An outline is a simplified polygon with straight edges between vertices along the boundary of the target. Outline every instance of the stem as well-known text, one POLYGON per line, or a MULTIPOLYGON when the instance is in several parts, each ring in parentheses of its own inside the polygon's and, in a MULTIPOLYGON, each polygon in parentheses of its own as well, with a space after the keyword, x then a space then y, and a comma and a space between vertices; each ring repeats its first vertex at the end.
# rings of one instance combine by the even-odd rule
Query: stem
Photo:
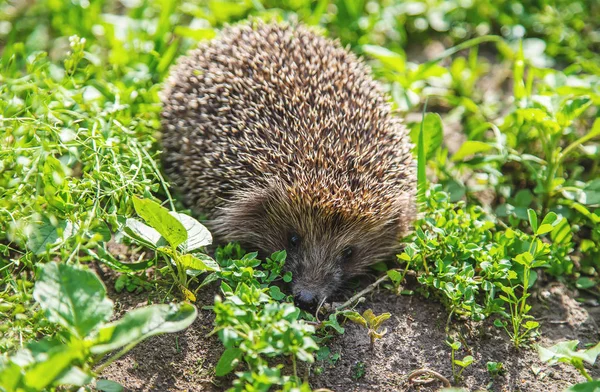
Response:
POLYGON ((131 343, 124 347, 114 355, 102 364, 100 365, 95 369, 94 368, 94 373, 99 374, 107 367, 112 363, 120 358, 128 352, 140 342, 136 341, 135 341, 131 343))
POLYGON ((296 384, 297 382, 298 384, 297 366, 296 359, 294 354, 291 355, 292 359, 293 371, 296 384))
POLYGON ((351 306, 355 302, 360 299, 364 295, 373 291, 383 282, 389 279, 388 275, 385 274, 374 282, 358 293, 353 296, 341 305, 336 308, 335 311, 338 312, 343 310, 351 306))

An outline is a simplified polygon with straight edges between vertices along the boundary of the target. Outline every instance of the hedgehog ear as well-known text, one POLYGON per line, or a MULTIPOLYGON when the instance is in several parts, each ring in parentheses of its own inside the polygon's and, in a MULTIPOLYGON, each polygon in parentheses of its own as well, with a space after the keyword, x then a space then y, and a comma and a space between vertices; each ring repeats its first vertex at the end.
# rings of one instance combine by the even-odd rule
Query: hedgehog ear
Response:
POLYGON ((229 198, 221 207, 215 217, 210 222, 211 227, 217 237, 226 241, 237 241, 249 243, 258 243, 261 236, 261 232, 265 230, 265 220, 268 216, 267 206, 271 197, 271 193, 269 188, 260 188, 256 187, 238 191, 229 198))

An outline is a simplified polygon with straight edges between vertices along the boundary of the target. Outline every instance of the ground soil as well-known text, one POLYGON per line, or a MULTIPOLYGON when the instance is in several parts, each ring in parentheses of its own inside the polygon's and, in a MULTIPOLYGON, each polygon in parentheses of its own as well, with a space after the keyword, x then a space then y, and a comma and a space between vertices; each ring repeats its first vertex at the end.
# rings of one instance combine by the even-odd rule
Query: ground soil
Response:
MULTIPOLYGON (((376 314, 390 312, 393 316, 385 322, 388 332, 371 350, 368 336, 363 328, 353 323, 345 323, 346 334, 336 337, 328 343, 332 355, 339 354, 339 359, 319 361, 311 367, 309 380, 312 388, 326 388, 336 392, 357 391, 436 391, 444 386, 438 380, 422 386, 408 381, 409 373, 418 369, 427 368, 440 373, 457 386, 472 391, 484 390, 499 391, 562 391, 571 384, 585 381, 574 369, 566 365, 548 366, 540 362, 534 348, 515 350, 504 332, 487 322, 476 324, 452 322, 453 329, 462 336, 463 342, 458 358, 473 355, 475 362, 464 371, 462 380, 456 384, 452 376, 450 349, 445 343, 445 327, 448 315, 444 307, 432 299, 426 299, 419 295, 396 296, 384 290, 372 294, 357 310, 372 308, 376 314), (501 362, 506 370, 503 374, 492 379, 485 368, 488 361, 501 362)), ((214 368, 223 350, 217 336, 207 336, 212 329, 213 313, 202 306, 211 306, 217 287, 212 287, 203 291, 198 300, 199 315, 193 325, 181 333, 164 335, 148 339, 106 369, 100 377, 119 382, 129 391, 222 391, 231 386, 231 380, 214 377, 214 368)), ((533 313, 542 324, 541 333, 538 343, 547 346, 563 340, 579 339, 584 344, 600 341, 600 308, 583 306, 573 299, 574 294, 560 284, 553 283, 535 292, 533 313)), ((117 304, 118 315, 149 303, 148 294, 115 293, 111 286, 115 278, 105 275, 110 294, 117 304)), ((596 378, 600 377, 600 369, 597 365, 589 371, 596 378)))

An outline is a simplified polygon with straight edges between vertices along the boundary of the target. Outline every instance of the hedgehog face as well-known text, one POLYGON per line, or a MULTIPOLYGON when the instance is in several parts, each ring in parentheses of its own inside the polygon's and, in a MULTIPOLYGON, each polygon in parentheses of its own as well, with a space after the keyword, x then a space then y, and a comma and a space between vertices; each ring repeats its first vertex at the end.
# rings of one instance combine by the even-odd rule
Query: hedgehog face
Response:
POLYGON ((402 230, 400 217, 390 217, 386 213, 376 219, 365 220, 360 215, 350 215, 304 198, 296 199, 280 187, 247 191, 223 208, 223 214, 212 223, 216 232, 224 234, 223 239, 242 242, 247 248, 262 251, 263 257, 280 250, 286 250, 287 256, 284 270, 292 272, 291 290, 297 304, 301 307, 308 310, 314 309, 337 291, 347 279, 363 273, 368 266, 391 256, 398 247, 402 230))
POLYGON ((300 223, 294 228, 287 225, 287 231, 283 226, 279 228, 286 235, 279 247, 287 251, 285 270, 292 272, 291 288, 297 305, 308 310, 313 310, 337 291, 347 279, 363 273, 367 267, 392 255, 399 243, 398 239, 399 231, 396 224, 384 224, 374 227, 365 226, 363 222, 344 219, 338 216, 319 215, 317 210, 314 215, 303 215, 291 220, 300 223))

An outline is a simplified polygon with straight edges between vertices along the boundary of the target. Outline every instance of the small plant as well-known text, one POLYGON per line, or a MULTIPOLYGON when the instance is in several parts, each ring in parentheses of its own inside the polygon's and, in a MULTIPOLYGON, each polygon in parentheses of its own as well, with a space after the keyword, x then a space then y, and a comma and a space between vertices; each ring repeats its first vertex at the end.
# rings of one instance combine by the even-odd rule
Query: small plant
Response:
POLYGON ((367 328, 367 333, 370 339, 370 345, 372 351, 376 340, 382 338, 387 332, 387 328, 379 331, 383 322, 391 317, 391 313, 384 313, 378 316, 375 315, 371 309, 366 309, 361 316, 358 312, 352 311, 346 311, 342 312, 343 315, 352 321, 367 328))
MULTIPOLYGON (((123 232, 136 241, 154 250, 168 260, 167 270, 171 270, 175 281, 186 299, 192 302, 196 301, 196 294, 189 289, 189 281, 196 278, 200 273, 218 271, 219 267, 214 260, 202 253, 195 252, 212 243, 212 237, 209 231, 195 219, 187 215, 170 211, 151 200, 134 197, 133 201, 136 212, 146 221, 147 225, 135 219, 128 218, 123 232)), ((196 292, 204 285, 216 279, 215 275, 211 273, 196 290, 196 292)))
POLYGON ((504 363, 498 362, 496 362, 490 361, 486 363, 486 368, 488 372, 488 373, 492 379, 504 373, 505 371, 503 364, 504 363))
MULTIPOLYGON (((530 295, 529 288, 533 285, 532 272, 533 268, 541 267, 547 264, 544 258, 549 252, 548 246, 543 243, 538 237, 551 232, 560 221, 555 213, 548 213, 539 226, 537 214, 530 208, 528 212, 529 220, 533 233, 533 237, 529 239, 529 247, 527 251, 516 255, 513 259, 521 268, 521 277, 514 271, 509 271, 508 278, 509 286, 499 282, 498 286, 506 294, 498 296, 508 304, 510 312, 510 318, 511 328, 507 328, 507 323, 496 319, 495 324, 504 328, 516 347, 520 347, 523 341, 537 330, 539 323, 533 320, 533 317, 528 314, 531 309, 531 305, 527 304, 527 300, 530 295), (520 294, 515 290, 520 288, 520 294), (515 284, 514 280, 521 280, 515 284)), ((512 229, 507 229, 504 235, 508 238, 514 235, 512 229)))
POLYGON ((265 391, 276 385, 287 391, 293 388, 308 388, 297 375, 297 360, 314 363, 313 353, 319 348, 313 338, 314 328, 298 318, 301 311, 292 304, 278 301, 290 299, 271 283, 281 277, 280 273, 286 256, 286 252, 276 252, 262 265, 265 269, 259 269, 261 262, 256 259, 256 253, 249 253, 243 256, 242 250, 236 245, 229 245, 217 251, 217 259, 221 267, 218 274, 221 279, 221 296, 216 297, 213 309, 215 316, 215 327, 212 333, 217 333, 226 348, 216 366, 216 376, 224 376, 238 368, 241 361, 245 361, 246 369, 236 373, 237 379, 234 381, 232 391, 256 390, 265 391), (291 376, 281 374, 283 365, 270 365, 270 359, 279 356, 290 357, 293 367, 291 376))
POLYGON ((462 346, 460 342, 456 341, 449 336, 445 343, 451 347, 451 354, 452 370, 455 383, 459 383, 462 378, 462 374, 465 369, 473 363, 474 359, 473 357, 469 355, 464 357, 461 361, 455 358, 455 354, 462 346))
POLYGON ((365 363, 361 361, 355 363, 352 369, 352 379, 356 381, 364 377, 365 373, 366 375, 365 363))
MULTIPOLYGON (((96 383, 95 377, 107 366, 125 354, 143 340, 154 335, 171 332, 176 332, 186 328, 195 320, 197 313, 196 308, 188 303, 152 305, 137 309, 127 313, 119 320, 107 323, 113 314, 113 302, 107 297, 104 285, 94 273, 81 267, 65 264, 48 263, 40 267, 33 294, 36 301, 44 311, 49 321, 58 325, 61 331, 53 337, 47 337, 40 341, 31 343, 11 357, 0 360, 0 384, 4 392, 29 391, 37 391, 61 385, 82 386, 96 383), (98 362, 107 354, 119 350, 98 366, 98 362)), ((112 382, 100 380, 95 384, 99 388, 112 382)))
POLYGON ((584 366, 584 362, 593 365, 600 354, 600 343, 599 343, 592 347, 585 350, 577 350, 580 341, 574 340, 561 342, 549 348, 538 346, 538 353, 541 361, 548 363, 550 366, 560 362, 570 364, 575 367, 585 379, 592 383, 593 380, 587 371, 584 366))

